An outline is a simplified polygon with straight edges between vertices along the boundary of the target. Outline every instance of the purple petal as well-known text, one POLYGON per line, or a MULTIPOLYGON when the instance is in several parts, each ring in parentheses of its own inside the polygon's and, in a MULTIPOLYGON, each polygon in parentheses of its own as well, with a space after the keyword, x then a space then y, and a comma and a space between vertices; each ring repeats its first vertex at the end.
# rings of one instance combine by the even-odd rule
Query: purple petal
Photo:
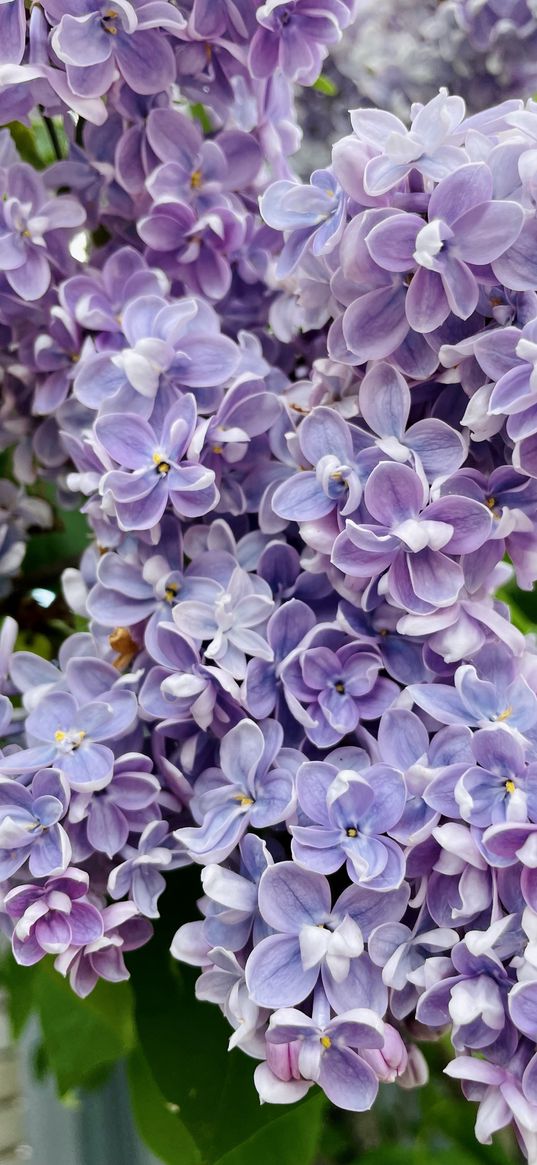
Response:
POLYGON ((303 925, 316 925, 324 921, 330 910, 331 901, 329 884, 324 877, 299 869, 291 862, 281 862, 265 871, 259 884, 259 908, 266 922, 276 930, 292 935, 297 934, 303 925))
POLYGON ((315 985, 319 972, 318 967, 313 967, 307 970, 303 969, 298 938, 285 934, 276 934, 262 940, 254 949, 248 960, 245 971, 247 987, 252 999, 261 1006, 274 1007, 287 1007, 299 1003, 308 996, 315 985))

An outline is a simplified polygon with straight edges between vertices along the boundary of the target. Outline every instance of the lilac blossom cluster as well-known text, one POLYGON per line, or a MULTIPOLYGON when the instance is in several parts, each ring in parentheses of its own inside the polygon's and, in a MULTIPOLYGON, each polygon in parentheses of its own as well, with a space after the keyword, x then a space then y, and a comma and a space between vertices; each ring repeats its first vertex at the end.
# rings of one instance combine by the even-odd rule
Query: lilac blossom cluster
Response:
POLYGON ((0 639, 0 870, 4 919, 17 961, 29 966, 49 954, 80 995, 128 975, 124 955, 149 940, 166 882, 181 889, 180 866, 201 866, 200 918, 179 927, 172 955, 200 968, 196 995, 219 1005, 233 1029, 230 1042, 258 1060, 254 1078, 262 1100, 286 1104, 318 1084, 333 1103, 352 1112, 371 1108, 381 1081, 412 1087, 426 1079, 426 1063, 415 1041, 450 1028, 455 1056, 447 1070, 480 1105, 476 1133, 483 1142, 510 1121, 530 1158, 537 1148, 537 660, 535 644, 515 627, 496 591, 512 577, 527 590, 537 578, 537 105, 514 100, 467 118, 463 99, 443 92, 413 111, 410 129, 392 113, 358 108, 328 167, 301 184, 291 173, 289 157, 298 144, 291 85, 311 85, 354 12, 347 0, 147 2, 34 6, 8 0, 0 9, 0 108, 5 119, 46 114, 63 154, 41 174, 13 154, 5 136, 0 207, 0 316, 3 380, 0 431, 21 484, 50 478, 62 503, 83 508, 92 534, 79 568, 64 572, 65 599, 89 626, 66 639, 54 663, 14 648, 17 627, 7 618, 0 639))

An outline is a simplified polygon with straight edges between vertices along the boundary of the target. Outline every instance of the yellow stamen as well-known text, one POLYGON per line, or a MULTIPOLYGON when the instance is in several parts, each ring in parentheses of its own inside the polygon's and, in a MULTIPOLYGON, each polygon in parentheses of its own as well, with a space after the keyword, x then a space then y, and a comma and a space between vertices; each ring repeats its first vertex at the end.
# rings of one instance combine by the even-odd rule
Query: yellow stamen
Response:
POLYGON ((213 445, 212 449, 213 453, 217 454, 221 454, 223 451, 223 446, 221 445, 213 445))
POLYGON ((501 722, 508 719, 512 715, 513 711, 512 706, 508 706, 505 710, 498 714, 495 718, 496 722, 501 722))
POLYGON ((323 1047, 326 1049, 330 1048, 332 1043, 331 1039, 327 1036, 322 1036, 321 1038, 320 1036, 320 1041, 323 1047))
POLYGON ((107 23, 110 20, 115 20, 119 15, 117 11, 110 9, 105 12, 103 16, 103 22, 102 26, 106 32, 110 35, 117 35, 118 31, 116 27, 107 23))
POLYGON ((170 583, 165 589, 164 593, 166 601, 171 604, 175 598, 177 594, 179 589, 178 584, 170 583))
POLYGON ((192 189, 199 189, 202 184, 202 172, 198 169, 191 174, 190 183, 192 189))
POLYGON ((241 808, 245 808, 249 807, 254 804, 253 799, 241 794, 236 794, 233 799, 237 801, 240 804, 241 808))
POLYGON ((166 460, 161 452, 156 452, 152 454, 152 459, 156 467, 157 472, 163 475, 165 475, 169 472, 170 468, 170 464, 166 460))
POLYGON ((109 644, 113 651, 117 652, 117 657, 113 662, 113 666, 120 671, 124 670, 130 663, 139 650, 138 646, 132 637, 128 628, 122 627, 117 627, 109 636, 109 644))
POLYGON ((488 497, 486 500, 486 504, 488 508, 492 510, 496 505, 496 499, 493 497, 488 497))
POLYGON ((516 787, 514 781, 510 779, 505 781, 505 788, 507 792, 511 795, 515 793, 516 787))
POLYGON ((351 827, 346 830, 346 834, 349 838, 353 838, 357 837, 358 833, 358 831, 355 827, 351 827))
POLYGON ((60 744, 65 740, 66 734, 63 730, 57 730, 54 734, 54 738, 56 743, 60 744))
POLYGON ((334 686, 336 691, 340 694, 344 694, 345 692, 345 687, 344 682, 340 681, 334 684, 334 686))

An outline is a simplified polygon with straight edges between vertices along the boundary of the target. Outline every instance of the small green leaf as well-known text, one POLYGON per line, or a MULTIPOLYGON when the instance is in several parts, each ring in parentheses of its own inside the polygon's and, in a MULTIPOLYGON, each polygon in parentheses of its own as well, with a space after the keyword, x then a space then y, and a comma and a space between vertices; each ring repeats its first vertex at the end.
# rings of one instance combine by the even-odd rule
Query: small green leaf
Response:
POLYGON ((94 1081, 102 1079, 102 1070, 111 1066, 126 1055, 134 1046, 131 992, 127 983, 113 984, 101 981, 87 998, 83 1000, 76 996, 69 984, 47 963, 41 965, 33 987, 50 1068, 56 1079, 60 1095, 82 1085, 91 1086, 94 1081))
POLYGON ((337 96, 339 91, 335 83, 330 78, 323 74, 322 73, 313 85, 313 89, 327 96, 332 97, 337 96))
POLYGON ((213 127, 209 116, 204 106, 200 103, 194 103, 190 105, 190 111, 194 119, 198 121, 205 134, 209 134, 213 132, 213 127))

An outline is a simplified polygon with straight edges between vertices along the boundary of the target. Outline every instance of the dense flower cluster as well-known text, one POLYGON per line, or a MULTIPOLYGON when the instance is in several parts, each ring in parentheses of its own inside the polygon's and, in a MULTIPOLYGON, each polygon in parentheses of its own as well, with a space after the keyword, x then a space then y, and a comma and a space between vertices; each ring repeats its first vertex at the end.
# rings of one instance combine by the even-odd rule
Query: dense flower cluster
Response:
MULTIPOLYGON (((20 483, 54 479, 62 501, 83 507, 93 536, 78 569, 64 574, 65 598, 90 626, 66 639, 54 664, 14 647, 16 628, 7 618, 0 639, 0 866, 4 917, 18 962, 32 965, 48 953, 83 997, 99 979, 125 978, 124 954, 148 941, 167 873, 191 862, 201 866, 200 918, 178 929, 171 953, 201 969, 196 993, 220 1005, 233 1030, 230 1041, 258 1060, 254 1078, 263 1101, 298 1100, 316 1082, 336 1105, 356 1112, 371 1107, 380 1081, 419 1084, 427 1069, 414 1040, 450 1026, 456 1055, 448 1070, 480 1104, 476 1133, 482 1141, 511 1120, 528 1155, 537 1146, 537 859, 537 655, 495 593, 512 576, 526 589, 537 579, 537 104, 513 100, 468 118, 463 100, 444 91, 413 111, 409 128, 392 113, 357 108, 328 168, 299 183, 286 160, 298 144, 290 85, 314 82, 324 57, 354 15, 347 0, 128 2, 33 6, 8 0, 0 7, 2 119, 44 111, 62 155, 40 175, 17 157, 7 131, 3 135, 0 255, 3 390, 0 429, 20 483)), ((13 531, 25 505, 17 492, 5 500, 13 531)))

